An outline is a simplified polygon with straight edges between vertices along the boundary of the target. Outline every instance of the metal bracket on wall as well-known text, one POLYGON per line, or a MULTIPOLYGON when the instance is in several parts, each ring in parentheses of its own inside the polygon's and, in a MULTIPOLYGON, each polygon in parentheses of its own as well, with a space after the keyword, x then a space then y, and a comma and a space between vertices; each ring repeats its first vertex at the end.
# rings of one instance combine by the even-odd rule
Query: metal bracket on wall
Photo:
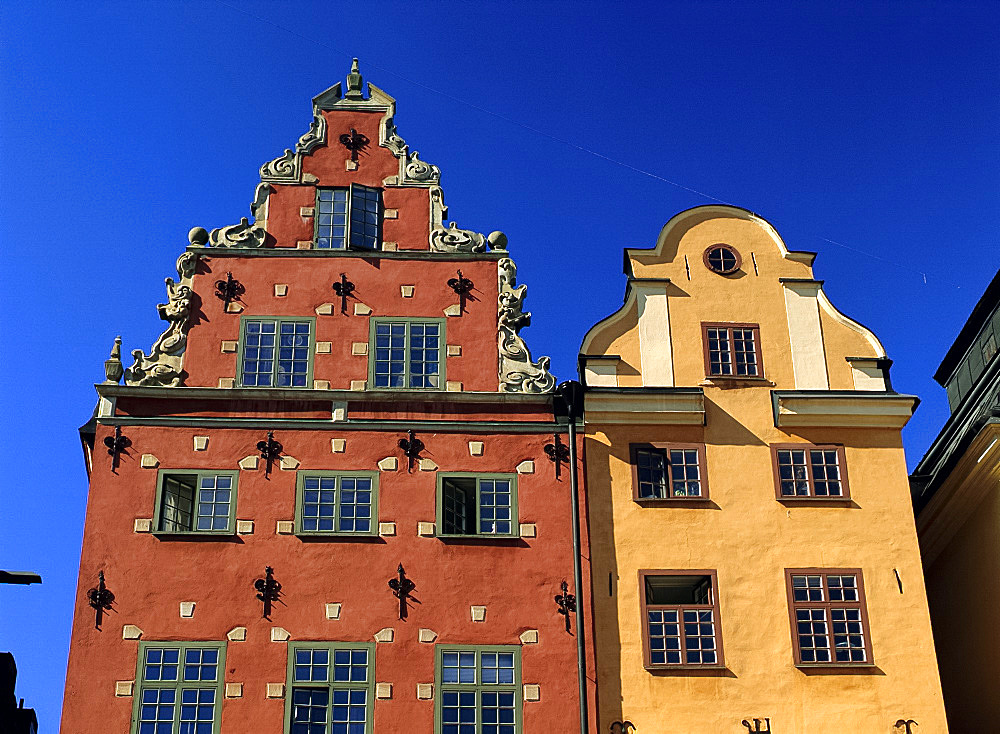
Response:
POLYGON ((257 443, 257 448, 260 453, 261 458, 265 459, 265 477, 268 478, 271 472, 273 462, 279 459, 283 448, 282 444, 273 438, 273 431, 268 431, 266 440, 257 443))
POLYGON ((770 722, 769 718, 759 719, 761 718, 752 718, 753 728, 748 720, 744 719, 741 723, 752 734, 771 734, 770 722), (762 720, 766 728, 761 728, 762 724, 762 720))
POLYGON ((405 570, 400 562, 397 569, 397 578, 388 580, 388 586, 393 590, 393 594, 399 601, 399 620, 405 620, 407 616, 407 610, 408 606, 407 601, 410 597, 411 592, 415 589, 415 583, 406 577, 405 570))
POLYGON ((224 302, 224 312, 228 312, 228 307, 231 302, 241 300, 241 296, 245 293, 245 287, 237 280, 233 278, 231 272, 227 272, 227 278, 225 281, 221 280, 216 281, 216 296, 224 302))
POLYGON ((351 152, 351 160, 356 163, 358 162, 358 152, 368 146, 370 141, 368 137, 362 133, 358 133, 355 128, 351 128, 349 133, 341 134, 339 138, 340 143, 351 152))
POLYGON ((99 585, 88 590, 87 595, 90 606, 95 609, 95 628, 100 630, 103 620, 103 616, 106 611, 114 611, 112 606, 116 596, 105 586, 105 579, 103 570, 99 572, 99 585))
POLYGON ((919 725, 915 720, 909 719, 900 719, 895 722, 894 727, 895 729, 904 728, 905 730, 905 734, 913 734, 912 726, 919 725))
POLYGON ((463 276, 461 269, 457 270, 457 278, 452 278, 447 281, 447 285, 459 296, 460 311, 464 312, 466 300, 470 298, 475 299, 471 297, 471 292, 474 287, 474 283, 469 279, 463 276))
POLYGON ((623 721, 615 721, 610 724, 609 731, 613 734, 629 734, 630 731, 636 731, 636 726, 630 721, 627 720, 623 721))
POLYGON ((114 436, 105 437, 104 442, 108 449, 108 453, 112 458, 111 471, 115 474, 119 464, 120 455, 131 445, 130 439, 121 433, 121 426, 115 426, 115 431, 114 436))
POLYGON ((332 288, 341 299, 341 312, 347 315, 347 301, 352 295, 356 287, 355 284, 348 280, 345 273, 340 273, 340 281, 332 284, 332 288))
POLYGON ((415 437, 413 430, 407 430, 407 438, 399 440, 398 445, 402 450, 408 461, 408 472, 412 470, 414 460, 419 459, 420 452, 425 448, 424 443, 419 439, 415 437))
POLYGON ((263 612, 262 617, 266 619, 270 619, 272 608, 272 603, 279 600, 281 591, 281 584, 273 578, 273 568, 269 566, 265 566, 265 577, 255 580, 253 587, 258 591, 256 598, 263 602, 263 612))
POLYGON ((555 596, 554 599, 559 608, 558 613, 565 616, 565 625, 567 633, 571 633, 570 612, 576 612, 576 596, 568 593, 568 583, 564 580, 560 584, 561 594, 555 596))
POLYGON ((555 474, 556 480, 560 478, 562 463, 569 461, 569 447, 561 442, 560 434, 554 434, 554 443, 546 444, 543 449, 548 457, 555 465, 555 474))

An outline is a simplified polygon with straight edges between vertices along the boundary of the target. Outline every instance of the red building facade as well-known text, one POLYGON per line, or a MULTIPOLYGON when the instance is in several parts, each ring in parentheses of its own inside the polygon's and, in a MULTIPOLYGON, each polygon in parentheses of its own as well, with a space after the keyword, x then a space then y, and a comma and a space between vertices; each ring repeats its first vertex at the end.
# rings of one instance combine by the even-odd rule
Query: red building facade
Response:
MULTIPOLYGON (((586 535, 574 548, 569 466, 564 457, 566 421, 554 419, 555 386, 546 357, 533 361, 519 333, 529 320, 503 233, 481 234, 446 225, 439 169, 420 160, 395 131, 393 98, 362 80, 356 66, 346 80, 313 99, 314 121, 292 150, 264 166, 251 208, 255 220, 211 231, 193 229, 159 314, 169 325, 148 354, 134 350, 132 367, 123 367, 116 342, 94 419, 82 431, 91 481, 62 723, 67 734, 114 731, 165 734, 240 732, 512 734, 524 731, 571 731, 580 729, 576 619, 555 601, 565 579, 574 595, 574 561, 586 556, 586 535)), ((591 583, 584 563, 582 589, 591 583)))

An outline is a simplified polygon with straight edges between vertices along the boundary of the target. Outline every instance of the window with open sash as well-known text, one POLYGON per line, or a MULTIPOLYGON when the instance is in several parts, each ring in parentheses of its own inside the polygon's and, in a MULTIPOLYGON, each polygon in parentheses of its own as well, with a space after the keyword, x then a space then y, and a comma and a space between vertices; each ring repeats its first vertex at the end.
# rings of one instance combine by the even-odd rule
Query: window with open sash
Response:
POLYGON ((834 445, 820 446, 805 444, 772 446, 772 451, 777 495, 779 499, 847 499, 849 495, 843 447, 834 445))
POLYGON ((792 569, 786 571, 796 664, 804 665, 843 665, 871 663, 871 648, 861 571, 857 569, 792 569))
POLYGON ((477 646, 438 645, 436 652, 436 680, 438 694, 436 698, 436 734, 515 734, 521 731, 520 650, 517 646, 481 647, 477 646))
POLYGON ((232 533, 234 529, 236 494, 236 472, 197 471, 168 470, 158 473, 158 499, 154 521, 156 530, 165 533, 232 533))
POLYGON ((715 591, 715 573, 711 571, 641 571, 640 576, 640 589, 644 619, 644 650, 646 667, 717 667, 723 665, 721 637, 719 630, 718 603, 715 591))
POLYGON ((737 324, 720 323, 716 324, 702 324, 706 375, 712 377, 757 378, 763 377, 759 330, 758 324, 737 324))
POLYGON ((360 643, 312 642, 290 644, 289 651, 286 720, 290 734, 371 734, 373 714, 374 643, 360 643))
POLYGON ((315 215, 315 240, 317 249, 344 249, 348 248, 371 249, 380 249, 383 212, 382 190, 353 183, 349 188, 317 188, 315 215))
POLYGON ((438 478, 439 489, 438 498, 438 518, 439 536, 517 536, 519 531, 516 506, 516 478, 512 475, 440 474, 438 478))
POLYGON ((215 642, 140 642, 139 658, 133 718, 135 734, 216 734, 219 728, 224 670, 224 644, 215 642))
POLYGON ((631 448, 633 472, 634 500, 684 499, 703 499, 708 497, 707 479, 705 475, 705 446, 697 444, 633 444, 631 448))
POLYGON ((242 335, 240 347, 240 385, 246 387, 311 387, 311 352, 313 319, 291 319, 245 318, 242 323, 242 335))
POLYGON ((377 388, 440 389, 444 387, 444 367, 443 363, 444 343, 444 319, 413 320, 403 319, 372 319, 372 347, 370 351, 370 383, 377 388))
POLYGON ((298 476, 297 532, 301 534, 347 534, 370 535, 375 533, 377 526, 377 475, 370 472, 300 472, 298 476))

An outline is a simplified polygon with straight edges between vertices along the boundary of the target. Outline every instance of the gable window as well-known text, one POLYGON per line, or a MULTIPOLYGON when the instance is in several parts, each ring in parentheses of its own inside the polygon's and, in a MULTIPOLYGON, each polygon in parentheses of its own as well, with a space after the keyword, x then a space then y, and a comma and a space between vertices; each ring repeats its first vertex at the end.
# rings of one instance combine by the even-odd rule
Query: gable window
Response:
POLYGON ((516 497, 516 478, 512 475, 438 474, 438 497, 437 508, 439 536, 517 536, 519 532, 516 497))
POLYGON ((308 387, 311 383, 311 348, 314 319, 290 319, 246 318, 242 320, 239 363, 240 367, 239 384, 245 387, 308 387))
POLYGON ((521 730, 520 649, 515 646, 472 646, 438 645, 436 649, 436 724, 435 731, 439 734, 514 734, 521 730))
POLYGON ((224 645, 214 642, 190 642, 180 643, 140 642, 137 678, 139 684, 134 703, 135 734, 215 734, 219 728, 224 666, 224 645))
POLYGON ((741 264, 741 257, 738 251, 730 245, 720 243, 711 246, 704 251, 703 258, 705 265, 714 272, 724 275, 730 274, 738 270, 741 264))
POLYGON ((373 718, 373 689, 374 643, 309 642, 289 645, 288 678, 286 705, 286 730, 293 734, 371 734, 373 718))
POLYGON ((633 499, 638 500, 703 499, 708 497, 707 479, 705 475, 705 446, 700 444, 668 444, 634 444, 630 446, 633 477, 633 499))
POLYGON ((168 470, 159 472, 158 487, 154 521, 156 530, 165 533, 204 533, 231 534, 235 526, 236 484, 236 472, 229 472, 168 470))
POLYGON ((806 444, 772 446, 772 456, 778 499, 848 499, 849 495, 843 447, 830 445, 826 446, 817 446, 806 444))
POLYGON ((349 188, 317 188, 315 219, 315 240, 317 249, 344 249, 348 248, 377 249, 381 246, 382 202, 382 190, 352 183, 349 188))
POLYGON ((377 475, 370 472, 299 472, 297 484, 296 526, 298 534, 330 534, 373 535, 377 524, 377 475))
POLYGON ((786 571, 789 602, 796 665, 834 665, 867 664, 871 663, 871 650, 861 571, 857 569, 840 570, 834 569, 791 569, 786 571))
POLYGON ((369 378, 373 387, 415 389, 440 389, 444 387, 443 341, 444 337, 444 319, 411 319, 395 318, 391 319, 373 319, 371 327, 370 372, 369 378))
POLYGON ((715 376, 746 378, 762 377, 763 373, 759 333, 759 326, 755 324, 706 323, 702 324, 706 375, 710 377, 715 376))
POLYGON ((715 588, 715 571, 640 571, 640 593, 642 601, 645 664, 647 668, 678 667, 718 667, 723 665, 721 635, 719 631, 718 604, 715 588))

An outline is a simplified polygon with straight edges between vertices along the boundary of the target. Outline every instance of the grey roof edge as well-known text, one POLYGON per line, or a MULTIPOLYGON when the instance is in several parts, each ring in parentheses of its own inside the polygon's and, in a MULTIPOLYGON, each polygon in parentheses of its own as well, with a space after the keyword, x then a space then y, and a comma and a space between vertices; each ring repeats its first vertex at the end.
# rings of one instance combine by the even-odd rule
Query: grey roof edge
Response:
POLYGON ((1000 306, 1000 268, 970 313, 968 318, 932 377, 941 385, 944 386, 954 370, 964 356, 995 308, 1000 306))

